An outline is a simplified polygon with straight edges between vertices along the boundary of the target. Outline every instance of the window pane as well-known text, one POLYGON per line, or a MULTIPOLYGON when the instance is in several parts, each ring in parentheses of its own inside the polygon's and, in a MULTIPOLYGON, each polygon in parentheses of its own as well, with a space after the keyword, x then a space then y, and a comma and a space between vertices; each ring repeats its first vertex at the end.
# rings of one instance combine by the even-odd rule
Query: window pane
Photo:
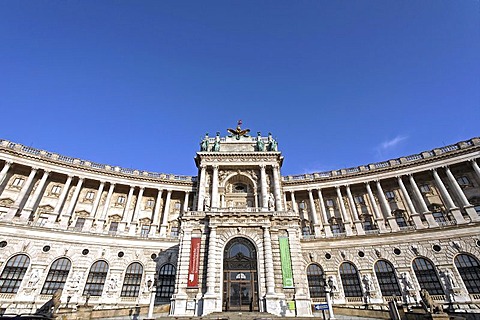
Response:
POLYGON ((386 261, 380 260, 375 265, 375 270, 376 276, 383 296, 401 296, 401 292, 394 269, 390 263, 386 261))
POLYGON ((66 258, 60 258, 55 261, 52 265, 48 273, 46 280, 42 289, 41 294, 47 294, 49 295, 54 293, 58 289, 63 289, 70 270, 71 264, 70 260, 66 258))
POLYGON ((469 294, 480 294, 480 266, 478 261, 473 257, 469 255, 463 254, 459 254, 455 259, 455 264, 460 275, 466 287, 469 294))
POLYGON ((123 285, 121 295, 123 297, 137 297, 140 291, 141 283, 143 272, 143 266, 139 263, 133 263, 129 265, 126 271, 123 285))
POLYGON ((315 264, 312 264, 308 266, 307 271, 307 276, 310 294, 311 298, 321 297, 325 297, 325 282, 324 273, 321 267, 315 264))
POLYGON ((27 270, 30 261, 29 257, 23 254, 20 254, 15 256, 8 260, 2 273, 0 276, 0 293, 17 293, 19 287, 27 270))
POLYGON ((413 268, 419 284, 421 289, 425 289, 432 295, 443 295, 444 293, 438 277, 434 267, 431 262, 423 258, 416 258, 413 262, 413 268))
POLYGON ((344 291, 345 297, 362 297, 363 295, 361 286, 356 267, 352 263, 344 262, 340 267, 340 274, 344 291))
POLYGON ((108 264, 104 261, 101 260, 94 263, 91 268, 88 276, 83 295, 89 294, 92 296, 101 296, 107 275, 108 269, 108 264))
POLYGON ((161 300, 170 299, 174 292, 175 287, 175 283, 176 267, 171 264, 166 264, 161 267, 159 273, 156 290, 156 301, 161 300))

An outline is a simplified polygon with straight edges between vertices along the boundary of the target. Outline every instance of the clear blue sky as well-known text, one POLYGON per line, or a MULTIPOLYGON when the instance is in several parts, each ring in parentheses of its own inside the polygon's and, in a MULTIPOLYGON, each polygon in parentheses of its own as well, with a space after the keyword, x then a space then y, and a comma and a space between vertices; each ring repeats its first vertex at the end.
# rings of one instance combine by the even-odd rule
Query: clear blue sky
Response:
POLYGON ((193 159, 205 132, 226 134, 226 128, 235 126, 238 119, 253 132, 273 133, 285 158, 282 174, 287 175, 344 168, 400 157, 479 136, 480 102, 480 4, 473 0, 399 0, 225 1, 74 1, 2 0, 0 6, 0 138, 78 158, 136 169, 191 175, 197 174, 193 159))

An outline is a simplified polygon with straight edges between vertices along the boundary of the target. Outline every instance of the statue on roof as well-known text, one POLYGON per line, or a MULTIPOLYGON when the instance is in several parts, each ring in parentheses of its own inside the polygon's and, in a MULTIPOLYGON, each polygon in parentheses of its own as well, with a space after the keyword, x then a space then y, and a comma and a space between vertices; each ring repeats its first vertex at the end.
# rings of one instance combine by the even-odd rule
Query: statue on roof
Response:
POLYGON ((220 152, 220 132, 217 132, 216 135, 213 148, 212 151, 218 152, 219 150, 220 152))
POLYGON ((257 140, 256 144, 257 148, 257 151, 263 151, 261 152, 265 151, 265 145, 263 139, 262 141, 261 133, 259 130, 257 133, 257 140))
POLYGON ((234 137, 238 140, 239 140, 241 136, 249 137, 248 133, 250 132, 250 129, 241 129, 242 120, 238 120, 237 126, 236 129, 234 129, 228 128, 227 130, 231 135, 228 136, 230 137, 234 137))
POLYGON ((269 131, 268 138, 268 151, 278 151, 278 146, 277 141, 273 138, 271 133, 269 131))
POLYGON ((209 138, 208 133, 206 133, 204 138, 203 139, 200 143, 201 150, 199 151, 208 151, 209 143, 209 138))

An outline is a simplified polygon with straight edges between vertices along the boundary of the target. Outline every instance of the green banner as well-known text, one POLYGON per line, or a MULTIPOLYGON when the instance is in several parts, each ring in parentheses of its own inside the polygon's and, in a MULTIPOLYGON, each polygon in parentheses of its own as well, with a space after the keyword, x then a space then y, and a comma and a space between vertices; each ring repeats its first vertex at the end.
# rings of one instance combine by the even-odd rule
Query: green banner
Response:
POLYGON ((289 245, 289 241, 288 237, 279 237, 280 252, 282 272, 283 284, 284 287, 294 287, 293 276, 292 270, 291 259, 289 245))

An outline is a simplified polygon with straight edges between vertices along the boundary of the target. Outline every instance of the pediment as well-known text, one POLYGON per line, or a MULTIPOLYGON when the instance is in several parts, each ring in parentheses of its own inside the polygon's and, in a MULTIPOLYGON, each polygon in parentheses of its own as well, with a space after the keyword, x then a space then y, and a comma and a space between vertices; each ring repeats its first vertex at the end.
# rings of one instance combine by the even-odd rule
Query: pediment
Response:
POLYGON ((89 212, 85 210, 79 210, 81 211, 76 211, 76 215, 80 217, 86 217, 90 216, 90 212, 89 212))
POLYGON ((42 205, 44 206, 39 206, 38 209, 39 212, 53 212, 55 208, 50 205, 42 205))
POLYGON ((109 219, 112 221, 116 222, 120 222, 122 217, 118 214, 117 215, 116 213, 111 215, 110 214, 109 219))
POLYGON ((13 205, 14 201, 13 199, 9 198, 3 198, 5 199, 0 199, 0 206, 5 207, 11 207, 13 205))
POLYGON ((151 223, 151 222, 150 218, 144 217, 139 220, 142 225, 147 225, 151 223))

